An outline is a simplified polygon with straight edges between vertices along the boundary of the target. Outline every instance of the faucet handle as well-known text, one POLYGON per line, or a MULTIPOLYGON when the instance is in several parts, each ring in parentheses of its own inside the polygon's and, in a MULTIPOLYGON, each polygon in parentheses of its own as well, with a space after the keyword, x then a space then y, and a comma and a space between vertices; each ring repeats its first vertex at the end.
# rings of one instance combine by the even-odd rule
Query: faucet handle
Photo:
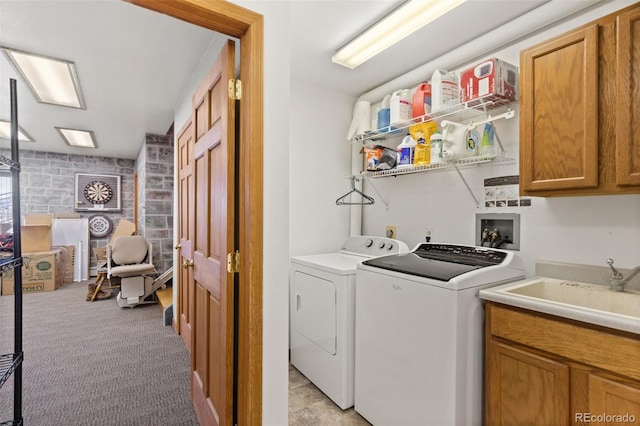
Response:
POLYGON ((613 259, 609 258, 606 261, 607 265, 608 264, 612 271, 612 278, 617 279, 622 279, 623 277, 619 270, 616 269, 613 265, 614 262, 613 259))

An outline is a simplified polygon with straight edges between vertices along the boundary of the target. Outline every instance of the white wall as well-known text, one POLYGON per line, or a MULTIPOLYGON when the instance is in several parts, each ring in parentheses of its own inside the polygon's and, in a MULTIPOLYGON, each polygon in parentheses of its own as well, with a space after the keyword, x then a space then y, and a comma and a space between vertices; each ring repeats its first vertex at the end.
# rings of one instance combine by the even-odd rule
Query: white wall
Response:
MULTIPOLYGON (((425 239, 425 228, 434 228, 434 241, 474 244, 475 213, 519 213, 521 217, 521 249, 519 253, 525 264, 525 274, 534 276, 536 260, 549 260, 574 263, 603 265, 607 257, 614 258, 617 266, 629 268, 640 264, 640 195, 629 195, 547 198, 532 197, 532 207, 489 209, 482 207, 478 208, 455 171, 446 171, 371 180, 389 202, 389 210, 380 204, 365 208, 363 223, 365 234, 384 235, 385 225, 396 225, 399 238, 411 246, 425 239)), ((564 32, 626 6, 629 2, 608 2, 582 16, 571 19, 552 29, 543 32, 497 52, 493 55, 518 65, 520 50, 564 32)), ((483 201, 483 178, 518 174, 518 165, 516 160, 512 165, 486 165, 462 170, 477 198, 483 201)), ((519 154, 518 125, 518 107, 516 103, 516 118, 495 122, 509 158, 517 159, 519 154)), ((364 184, 368 192, 372 192, 370 184, 364 184)))
POLYGON ((290 233, 290 250, 291 256, 329 252, 336 252, 342 243, 349 235, 349 207, 335 205, 335 200, 350 190, 350 159, 351 145, 346 139, 346 129, 350 123, 351 112, 356 98, 327 90, 299 80, 291 80, 289 181, 290 209, 289 227, 290 233))

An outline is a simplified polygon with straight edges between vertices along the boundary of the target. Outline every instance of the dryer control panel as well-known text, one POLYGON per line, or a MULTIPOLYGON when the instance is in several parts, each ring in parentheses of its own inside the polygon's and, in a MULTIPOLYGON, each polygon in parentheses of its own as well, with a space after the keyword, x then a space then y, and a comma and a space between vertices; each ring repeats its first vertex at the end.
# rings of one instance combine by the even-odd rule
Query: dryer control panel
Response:
POLYGON ((373 236, 359 236, 355 237, 351 237, 344 242, 340 250, 341 252, 374 257, 392 254, 405 253, 409 252, 409 248, 406 243, 399 240, 390 238, 373 236))

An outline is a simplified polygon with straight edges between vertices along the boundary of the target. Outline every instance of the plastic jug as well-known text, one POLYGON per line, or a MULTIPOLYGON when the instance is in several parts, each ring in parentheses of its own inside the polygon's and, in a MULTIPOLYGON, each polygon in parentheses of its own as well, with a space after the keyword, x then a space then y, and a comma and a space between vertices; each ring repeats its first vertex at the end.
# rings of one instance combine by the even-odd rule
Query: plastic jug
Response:
POLYGON ((377 127, 379 132, 389 132, 390 122, 390 101, 391 95, 386 95, 383 100, 379 111, 378 112, 378 116, 377 127))
POLYGON ((460 92, 458 78, 454 72, 449 72, 445 70, 437 69, 433 73, 431 81, 432 97, 432 101, 431 112, 434 112, 451 107, 460 103, 460 92))
POLYGON ((420 136, 417 141, 417 145, 415 146, 414 153, 414 159, 413 164, 417 166, 429 164, 430 160, 430 143, 427 142, 420 132, 420 136))
POLYGON ((471 134, 469 134, 467 125, 444 120, 441 122, 442 130, 442 140, 443 142, 442 155, 445 160, 453 160, 473 156, 476 154, 477 144, 477 135, 474 139, 471 134))
POLYGON ((398 166, 399 168, 406 167, 413 165, 414 152, 417 142, 408 134, 398 146, 397 149, 399 159, 398 166))
POLYGON ((431 111, 431 84, 427 82, 419 85, 416 89, 412 97, 412 118, 428 115, 431 111))
POLYGON ((410 120, 412 117, 412 106, 410 93, 409 89, 404 89, 393 92, 390 98, 390 124, 392 125, 410 120))
POLYGON ((436 130, 432 135, 430 139, 430 164, 434 164, 443 163, 444 161, 442 153, 442 149, 443 145, 442 138, 440 131, 436 130))

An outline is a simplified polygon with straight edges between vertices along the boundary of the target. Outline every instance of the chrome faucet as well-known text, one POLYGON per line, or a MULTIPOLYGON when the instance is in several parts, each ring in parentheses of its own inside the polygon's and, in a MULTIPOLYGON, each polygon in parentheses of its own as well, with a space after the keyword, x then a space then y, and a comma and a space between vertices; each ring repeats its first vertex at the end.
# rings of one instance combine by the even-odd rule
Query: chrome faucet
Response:
POLYGON ((624 291, 624 286, 634 277, 640 272, 640 266, 637 266, 629 272, 629 273, 625 278, 622 273, 613 266, 613 259, 607 259, 606 262, 612 270, 612 274, 610 278, 610 286, 611 290, 620 292, 624 291))

